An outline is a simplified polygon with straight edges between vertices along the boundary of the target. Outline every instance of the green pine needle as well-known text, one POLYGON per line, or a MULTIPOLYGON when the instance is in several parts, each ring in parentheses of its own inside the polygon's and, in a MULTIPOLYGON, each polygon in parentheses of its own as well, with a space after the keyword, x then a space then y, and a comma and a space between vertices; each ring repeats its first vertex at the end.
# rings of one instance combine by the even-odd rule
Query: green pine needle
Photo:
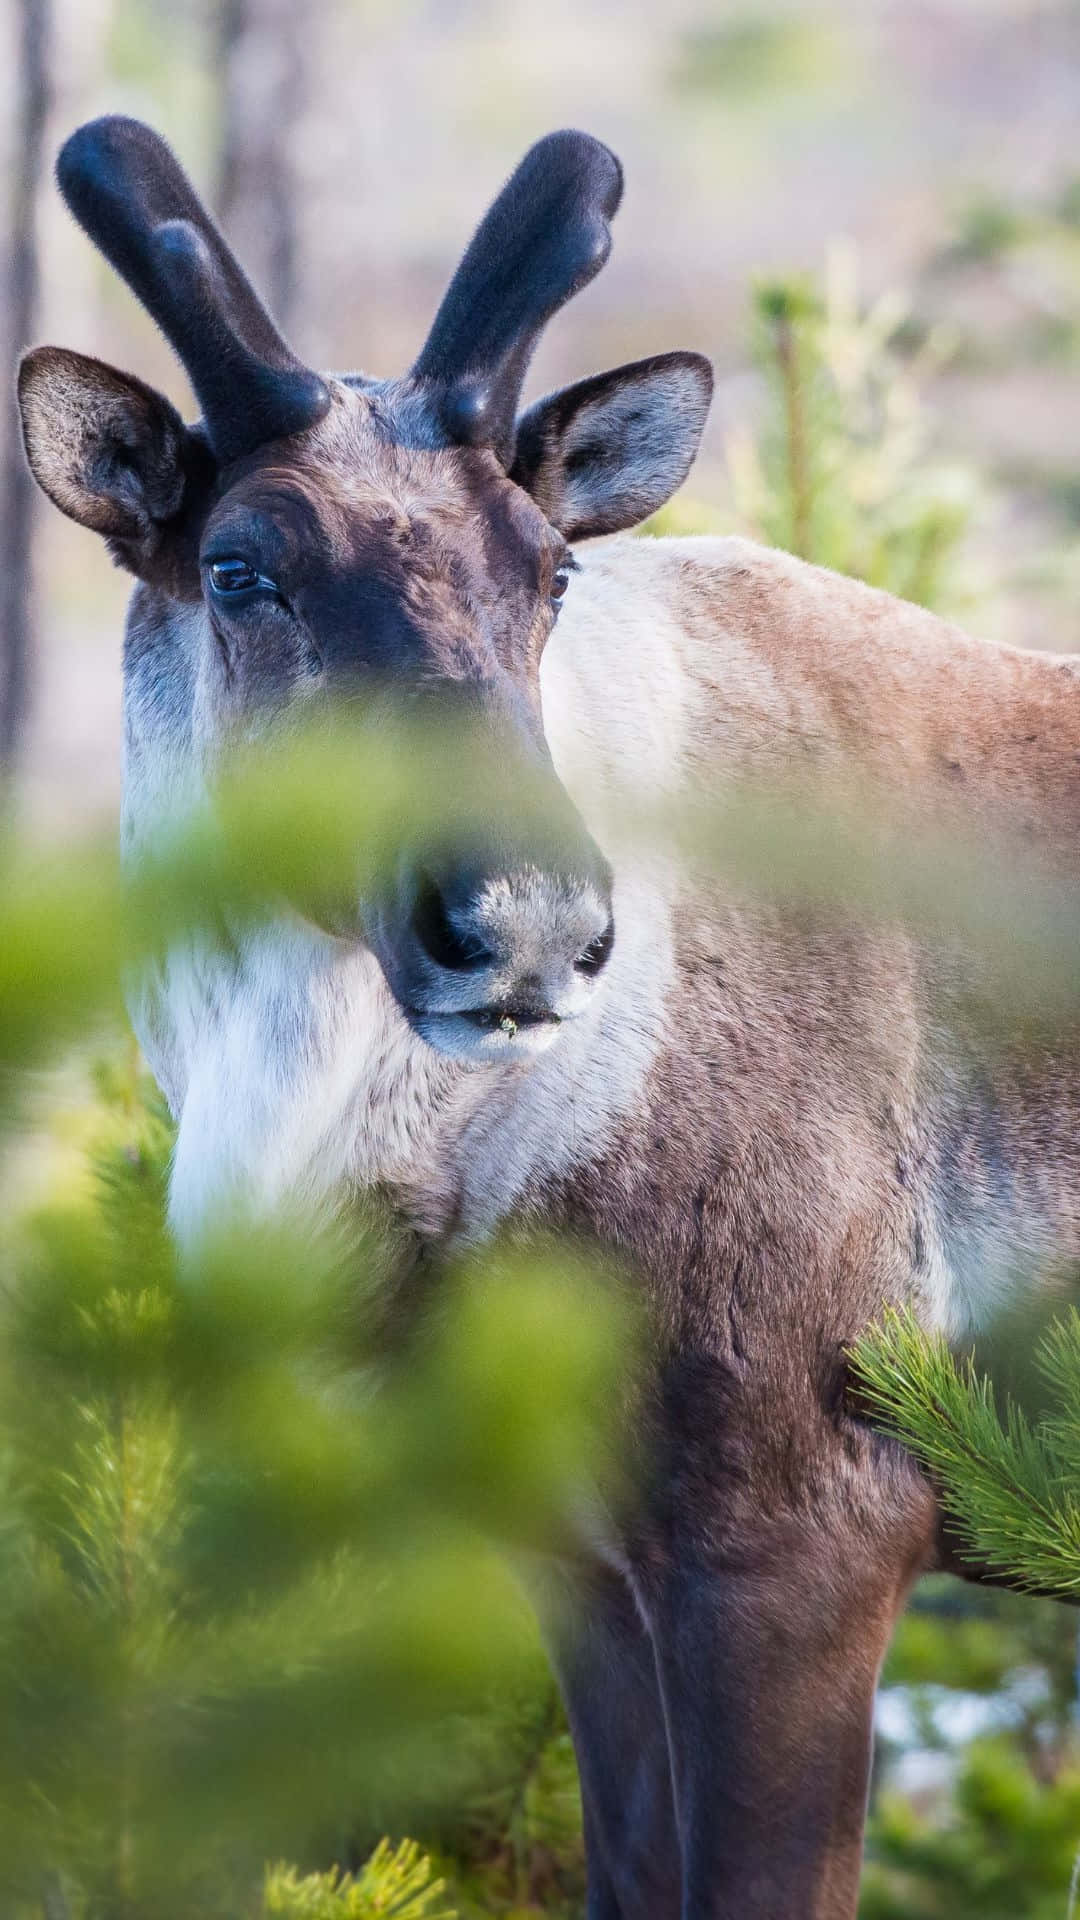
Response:
POLYGON ((999 1413, 990 1379, 976 1372, 972 1359, 956 1360, 942 1337, 922 1329, 911 1312, 888 1311, 879 1325, 862 1336, 850 1354, 853 1373, 874 1413, 920 1459, 939 1486, 945 1506, 957 1524, 969 1556, 1009 1576, 1018 1586, 1065 1596, 1080 1592, 1080 1507, 1073 1464, 1080 1449, 1080 1318, 1074 1312, 1044 1339, 1038 1356, 1041 1372, 1058 1394, 1058 1408, 1035 1424, 1010 1400, 999 1413))
POLYGON ((435 1877, 430 1861, 415 1842, 405 1839, 395 1849, 383 1838, 357 1876, 342 1875, 338 1870, 301 1877, 293 1868, 278 1864, 267 1871, 264 1893, 265 1920, 455 1920, 454 1910, 439 1903, 446 1890, 444 1880, 435 1877))

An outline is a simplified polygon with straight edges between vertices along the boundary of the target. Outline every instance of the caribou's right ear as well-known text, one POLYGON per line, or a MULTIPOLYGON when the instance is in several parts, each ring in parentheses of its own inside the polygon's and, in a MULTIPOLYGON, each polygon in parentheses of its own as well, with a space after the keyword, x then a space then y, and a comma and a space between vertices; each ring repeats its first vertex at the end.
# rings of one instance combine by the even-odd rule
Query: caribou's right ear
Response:
POLYGON ((518 421, 515 457, 509 476, 532 497, 550 522, 571 542, 632 527, 659 509, 685 480, 696 454, 712 396, 713 377, 710 363, 700 354, 672 351, 590 377, 535 403, 518 421))
POLYGON ((56 347, 38 347, 25 354, 18 371, 18 395, 26 453, 31 470, 45 493, 67 516, 105 537, 116 557, 138 575, 150 571, 167 528, 190 503, 194 483, 205 480, 210 455, 166 398, 136 378, 90 357, 56 347))

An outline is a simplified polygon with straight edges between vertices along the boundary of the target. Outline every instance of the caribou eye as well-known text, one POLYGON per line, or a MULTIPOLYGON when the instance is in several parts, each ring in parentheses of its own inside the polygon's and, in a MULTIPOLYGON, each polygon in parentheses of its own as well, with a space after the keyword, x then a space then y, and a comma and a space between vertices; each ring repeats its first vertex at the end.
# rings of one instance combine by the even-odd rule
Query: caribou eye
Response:
POLYGON ((550 596, 553 601, 558 602, 563 598, 567 590, 574 564, 571 560, 567 560, 558 567, 552 579, 550 589, 550 596))
POLYGON ((257 591, 277 594, 278 590, 274 582, 264 576, 248 561, 240 557, 231 557, 211 562, 208 568, 208 577, 214 594, 223 597, 248 594, 257 591))

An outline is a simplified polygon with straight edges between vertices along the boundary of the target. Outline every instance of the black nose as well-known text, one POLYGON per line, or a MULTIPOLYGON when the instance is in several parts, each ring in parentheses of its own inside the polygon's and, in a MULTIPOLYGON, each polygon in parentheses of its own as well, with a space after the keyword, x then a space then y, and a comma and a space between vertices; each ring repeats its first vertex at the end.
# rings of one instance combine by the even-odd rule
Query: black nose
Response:
POLYGON ((413 931, 428 956, 443 968, 455 971, 478 969, 491 964, 494 958, 493 951, 472 933, 459 931, 453 922, 445 899, 437 884, 428 873, 420 873, 412 918, 413 931))

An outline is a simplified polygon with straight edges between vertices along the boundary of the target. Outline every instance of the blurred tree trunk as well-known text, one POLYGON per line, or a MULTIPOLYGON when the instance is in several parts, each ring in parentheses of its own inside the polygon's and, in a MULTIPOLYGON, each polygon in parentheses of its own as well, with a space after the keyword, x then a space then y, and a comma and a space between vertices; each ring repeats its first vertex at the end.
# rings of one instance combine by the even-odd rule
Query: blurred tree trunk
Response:
MULTIPOLYGON (((51 0, 18 0, 16 15, 18 37, 15 134, 8 223, 9 242, 5 295, 5 369, 10 370, 22 349, 30 343, 36 322, 39 290, 37 211, 50 92, 51 0)), ((32 636, 32 541, 36 491, 25 462, 14 402, 9 400, 4 416, 0 527, 0 768, 10 768, 26 718, 32 636)))
POLYGON ((297 193, 295 154, 297 132, 306 97, 309 10, 304 0, 224 0, 218 13, 218 57, 224 85, 222 142, 217 202, 222 221, 244 264, 284 331, 288 331, 296 313, 298 290, 297 193))

